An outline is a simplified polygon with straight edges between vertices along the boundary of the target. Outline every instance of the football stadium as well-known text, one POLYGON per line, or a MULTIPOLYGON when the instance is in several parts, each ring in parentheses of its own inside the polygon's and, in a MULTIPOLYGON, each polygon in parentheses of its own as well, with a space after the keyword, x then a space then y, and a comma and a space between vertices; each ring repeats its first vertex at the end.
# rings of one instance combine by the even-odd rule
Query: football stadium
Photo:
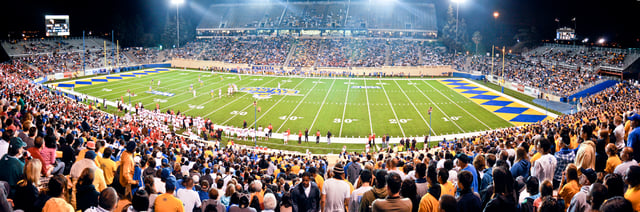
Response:
POLYGON ((0 157, 0 211, 345 211, 356 212, 379 211, 640 211, 640 148, 640 83, 640 33, 637 28, 622 30, 636 23, 624 15, 640 10, 639 2, 624 2, 617 10, 590 0, 579 6, 562 2, 549 9, 550 1, 505 3, 499 1, 447 0, 221 0, 119 1, 98 11, 92 3, 69 1, 54 5, 38 0, 36 4, 16 1, 6 17, 15 21, 1 28, 0 81, 1 126, 0 157), (588 11, 597 9, 604 15, 597 21, 588 11))

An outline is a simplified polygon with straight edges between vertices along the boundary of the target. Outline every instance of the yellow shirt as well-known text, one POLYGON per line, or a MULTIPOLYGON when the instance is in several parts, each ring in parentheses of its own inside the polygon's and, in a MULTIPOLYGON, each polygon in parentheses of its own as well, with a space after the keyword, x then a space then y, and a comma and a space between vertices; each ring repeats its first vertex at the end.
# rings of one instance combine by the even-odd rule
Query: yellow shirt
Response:
POLYGON ((432 195, 428 193, 422 197, 419 204, 419 208, 418 212, 435 212, 439 211, 439 201, 432 196, 432 195))
POLYGON ((322 191, 323 186, 324 182, 324 181, 323 177, 318 174, 316 174, 316 176, 314 178, 317 185, 320 191, 322 191))
POLYGON ((116 163, 110 159, 100 157, 96 159, 99 161, 100 161, 100 168, 103 170, 104 174, 105 181, 107 185, 111 185, 113 181, 114 175, 116 171, 116 163))
POLYGON ((50 198, 45 204, 43 208, 42 207, 42 212, 73 212, 74 210, 72 206, 63 199, 61 198, 50 198))
POLYGON ((447 194, 448 194, 455 197, 456 188, 455 187, 450 181, 448 181, 444 184, 441 184, 441 196, 447 194))
POLYGON ((291 168, 291 173, 298 175, 300 170, 300 166, 296 165, 292 167, 291 168))
POLYGON ((616 155, 612 156, 611 156, 607 159, 606 166, 606 167, 604 171, 607 173, 613 173, 615 169, 621 162, 620 158, 616 155))
POLYGON ((531 164, 534 164, 535 161, 541 157, 541 156, 540 152, 536 152, 532 157, 531 160, 531 164))
POLYGON ((632 208, 633 206, 634 211, 640 211, 640 186, 635 186, 637 187, 629 187, 624 196, 624 197, 632 203, 632 208))
POLYGON ((154 204, 154 211, 159 212, 182 212, 184 211, 184 207, 182 201, 171 194, 167 193, 160 195, 156 197, 154 204))
POLYGON ((577 181, 575 180, 571 180, 571 181, 565 184, 558 192, 558 196, 563 198, 565 202, 565 207, 568 208, 572 199, 574 195, 580 191, 580 186, 579 186, 577 181))

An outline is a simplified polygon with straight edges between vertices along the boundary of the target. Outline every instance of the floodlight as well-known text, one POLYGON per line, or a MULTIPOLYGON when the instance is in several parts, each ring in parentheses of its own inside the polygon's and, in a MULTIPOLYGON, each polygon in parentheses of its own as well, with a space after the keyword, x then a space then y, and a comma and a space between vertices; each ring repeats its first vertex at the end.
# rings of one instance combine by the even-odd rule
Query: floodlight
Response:
POLYGON ((465 2, 465 0, 450 0, 453 2, 459 4, 461 4, 465 2))
POLYGON ((183 4, 185 1, 186 0, 171 0, 171 3, 177 5, 183 4))
POLYGON ((496 18, 498 18, 500 14, 498 14, 500 13, 496 11, 493 13, 493 17, 496 18))
POLYGON ((606 42, 605 38, 601 38, 598 40, 598 44, 602 44, 606 42))

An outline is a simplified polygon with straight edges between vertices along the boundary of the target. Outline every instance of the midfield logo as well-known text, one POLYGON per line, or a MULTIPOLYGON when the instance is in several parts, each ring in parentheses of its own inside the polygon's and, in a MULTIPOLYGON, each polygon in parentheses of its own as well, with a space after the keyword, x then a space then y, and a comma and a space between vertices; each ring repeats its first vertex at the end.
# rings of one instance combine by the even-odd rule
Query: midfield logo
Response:
POLYGON ((296 95, 300 92, 298 90, 286 89, 277 88, 255 87, 246 87, 240 89, 240 92, 244 92, 248 93, 253 94, 253 97, 259 99, 264 99, 271 98, 271 95, 296 95))

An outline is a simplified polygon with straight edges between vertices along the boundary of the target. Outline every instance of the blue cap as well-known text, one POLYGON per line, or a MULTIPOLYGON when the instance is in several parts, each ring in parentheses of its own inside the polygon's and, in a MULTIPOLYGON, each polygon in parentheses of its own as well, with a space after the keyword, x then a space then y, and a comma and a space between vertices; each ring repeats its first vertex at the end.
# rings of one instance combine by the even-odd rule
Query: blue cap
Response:
POLYGON ((174 176, 170 176, 170 177, 166 179, 165 184, 166 191, 167 190, 173 190, 171 191, 175 190, 176 186, 176 178, 174 176))
POLYGON ((169 164, 169 163, 168 159, 164 158, 161 160, 162 165, 163 164, 169 164))
POLYGON ((640 121, 640 114, 633 114, 632 116, 628 117, 628 120, 633 121, 640 121))
POLYGON ((88 151, 85 154, 84 158, 94 160, 96 157, 96 153, 92 150, 88 151))
POLYGON ((10 139, 10 143, 9 148, 12 149, 17 149, 25 147, 26 145, 22 140, 22 139, 18 137, 14 137, 10 139))
POLYGON ((167 178, 169 178, 171 174, 170 170, 167 168, 163 168, 161 172, 161 178, 167 180, 167 178))

